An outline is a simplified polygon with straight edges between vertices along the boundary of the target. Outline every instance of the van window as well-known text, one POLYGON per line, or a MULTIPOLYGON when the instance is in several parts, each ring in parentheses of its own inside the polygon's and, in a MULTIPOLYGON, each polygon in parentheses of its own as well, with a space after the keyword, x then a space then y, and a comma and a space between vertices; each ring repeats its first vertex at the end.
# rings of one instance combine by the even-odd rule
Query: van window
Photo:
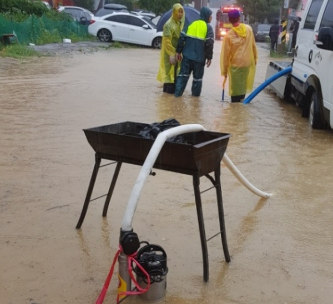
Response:
POLYGON ((325 9, 323 16, 322 21, 320 25, 320 28, 325 27, 329 27, 333 28, 333 0, 329 0, 329 1, 325 9))
POLYGON ((323 1, 324 0, 313 0, 311 4, 310 8, 306 17, 304 25, 304 29, 314 29, 318 15, 322 5, 323 1))

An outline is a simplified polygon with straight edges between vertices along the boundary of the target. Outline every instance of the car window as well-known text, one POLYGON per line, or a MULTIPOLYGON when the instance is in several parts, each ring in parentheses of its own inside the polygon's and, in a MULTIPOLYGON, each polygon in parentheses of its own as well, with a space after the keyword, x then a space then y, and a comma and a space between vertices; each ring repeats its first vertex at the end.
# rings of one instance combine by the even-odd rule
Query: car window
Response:
POLYGON ((88 18, 88 14, 89 15, 87 12, 81 11, 80 12, 78 9, 77 14, 79 17, 80 18, 84 17, 87 18, 88 18))
POLYGON ((144 16, 142 19, 146 21, 146 23, 147 23, 154 29, 156 29, 156 24, 155 24, 151 21, 153 20, 148 17, 144 16))
POLYGON ((304 25, 304 29, 314 29, 318 15, 322 5, 323 1, 324 0, 313 0, 310 7, 307 15, 305 21, 304 25))
POLYGON ((324 12, 321 24, 320 23, 320 28, 325 27, 329 27, 333 28, 333 0, 330 0, 327 5, 324 12))
POLYGON ((77 15, 75 10, 69 8, 65 8, 63 11, 64 13, 68 14, 75 19, 77 19, 78 16, 77 15))
POLYGON ((91 15, 94 15, 92 12, 87 9, 84 9, 85 12, 91 15))
POLYGON ((259 24, 258 27, 258 31, 269 31, 271 26, 271 24, 259 24))
POLYGON ((126 15, 112 15, 112 16, 105 18, 105 20, 121 23, 127 24, 129 23, 128 18, 128 16, 126 15))
POLYGON ((69 8, 65 8, 64 7, 63 12, 70 13, 68 14, 73 13, 73 10, 69 8))
POLYGON ((145 24, 147 24, 139 18, 133 16, 129 16, 129 24, 135 26, 141 27, 145 24))
POLYGON ((74 18, 78 19, 82 15, 83 11, 76 9, 68 8, 67 7, 64 11, 69 14, 71 14, 74 18))
POLYGON ((91 15, 87 12, 83 12, 83 13, 80 17, 80 18, 84 17, 88 20, 91 20, 91 15))

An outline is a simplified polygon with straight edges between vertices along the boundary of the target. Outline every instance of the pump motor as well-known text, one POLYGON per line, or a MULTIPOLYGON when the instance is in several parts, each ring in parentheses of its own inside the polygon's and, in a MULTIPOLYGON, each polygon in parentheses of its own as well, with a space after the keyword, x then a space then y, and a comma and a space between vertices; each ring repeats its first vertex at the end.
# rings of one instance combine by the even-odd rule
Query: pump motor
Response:
MULTIPOLYGON (((148 244, 139 250, 136 258, 137 261, 148 274, 150 278, 150 287, 148 291, 140 295, 143 298, 149 301, 157 301, 165 296, 166 288, 166 276, 168 271, 167 264, 167 256, 165 251, 161 246, 152 244, 148 244)), ((136 274, 136 278, 138 283, 141 288, 146 288, 148 283, 145 275, 136 265, 133 269, 136 274)))

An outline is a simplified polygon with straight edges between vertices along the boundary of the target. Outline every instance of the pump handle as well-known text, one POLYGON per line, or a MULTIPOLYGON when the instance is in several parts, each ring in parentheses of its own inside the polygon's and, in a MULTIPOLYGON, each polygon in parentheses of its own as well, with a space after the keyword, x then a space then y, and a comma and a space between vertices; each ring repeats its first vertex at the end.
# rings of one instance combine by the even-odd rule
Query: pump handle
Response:
POLYGON ((153 251, 162 252, 164 257, 165 257, 166 259, 167 255, 165 251, 161 246, 154 244, 149 244, 139 249, 139 250, 137 254, 137 260, 139 260, 141 255, 145 252, 151 252, 153 251))

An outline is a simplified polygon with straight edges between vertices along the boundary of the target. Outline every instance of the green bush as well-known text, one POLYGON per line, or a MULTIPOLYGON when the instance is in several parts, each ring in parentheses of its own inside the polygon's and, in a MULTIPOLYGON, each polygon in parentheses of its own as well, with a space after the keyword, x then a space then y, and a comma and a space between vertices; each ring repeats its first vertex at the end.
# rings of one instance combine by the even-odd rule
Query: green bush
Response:
POLYGON ((41 1, 18 0, 17 0, 0 0, 0 13, 5 13, 10 12, 8 13, 12 14, 22 13, 30 15, 42 16, 45 12, 49 10, 41 1))

